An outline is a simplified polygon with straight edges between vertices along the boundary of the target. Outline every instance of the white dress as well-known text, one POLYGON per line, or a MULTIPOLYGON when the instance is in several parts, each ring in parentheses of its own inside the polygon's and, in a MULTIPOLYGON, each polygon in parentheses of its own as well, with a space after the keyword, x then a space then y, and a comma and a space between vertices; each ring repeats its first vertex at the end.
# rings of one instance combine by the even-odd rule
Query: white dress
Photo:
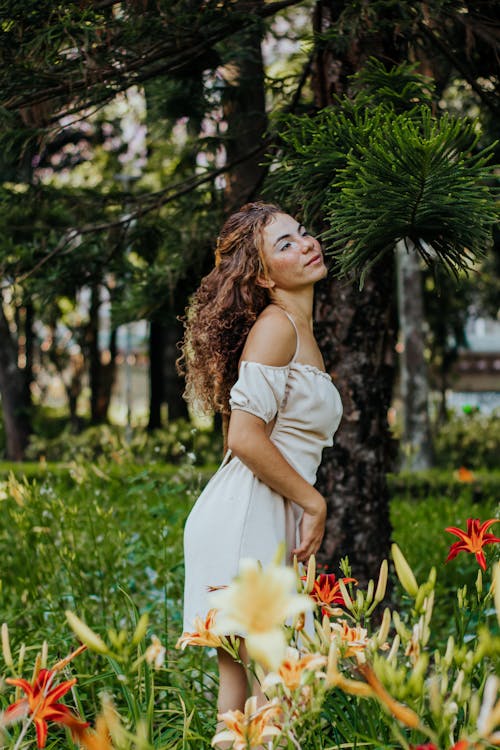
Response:
MULTIPOLYGON (((184 534, 185 577, 184 600, 184 632, 192 632, 194 617, 199 615, 204 619, 210 607, 207 596, 209 587, 227 585, 237 575, 240 558, 248 557, 260 560, 264 566, 272 560, 280 544, 285 541, 288 556, 299 540, 299 526, 302 513, 300 506, 276 493, 260 480, 235 456, 227 463, 228 454, 222 465, 203 490, 187 519, 184 534)), ((262 418, 267 424, 276 417, 270 438, 294 469, 307 481, 314 484, 323 448, 333 444, 333 436, 343 415, 340 396, 329 375, 315 367, 296 361, 298 346, 291 363, 278 367, 247 361, 241 361, 238 379, 230 393, 230 408, 243 410, 262 418)))

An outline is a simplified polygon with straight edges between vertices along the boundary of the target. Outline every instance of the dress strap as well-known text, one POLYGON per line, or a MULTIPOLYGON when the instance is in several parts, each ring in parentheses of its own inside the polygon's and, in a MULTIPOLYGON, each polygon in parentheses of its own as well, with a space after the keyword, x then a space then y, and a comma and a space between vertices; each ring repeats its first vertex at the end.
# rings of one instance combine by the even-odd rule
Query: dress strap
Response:
POLYGON ((232 456, 232 450, 228 449, 225 454, 221 463, 218 468, 216 474, 219 471, 228 463, 232 456))
POLYGON ((296 325, 295 322, 290 314, 281 308, 285 314, 292 324, 294 328, 296 335, 297 343, 295 352, 291 362, 295 362, 298 355, 300 346, 300 342, 298 330, 296 325))

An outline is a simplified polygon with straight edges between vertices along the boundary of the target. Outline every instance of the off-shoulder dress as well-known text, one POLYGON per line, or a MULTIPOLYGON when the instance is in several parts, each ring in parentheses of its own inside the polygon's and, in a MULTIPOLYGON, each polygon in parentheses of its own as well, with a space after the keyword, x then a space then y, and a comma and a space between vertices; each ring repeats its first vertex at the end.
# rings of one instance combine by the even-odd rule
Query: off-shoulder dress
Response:
MULTIPOLYGON (((192 632, 194 617, 199 616, 204 619, 210 607, 208 593, 209 587, 228 585, 237 574, 240 559, 248 557, 260 560, 264 566, 273 559, 280 544, 285 542, 288 554, 299 542, 299 526, 303 510, 297 504, 279 495, 255 476, 249 468, 236 457, 229 459, 229 451, 221 466, 198 498, 186 522, 184 536, 185 581, 184 596, 184 632, 192 632)), ((297 335, 297 350, 289 364, 281 367, 264 365, 257 362, 241 360, 238 379, 230 393, 231 410, 239 409, 258 416, 268 423, 275 419, 270 438, 293 468, 310 483, 314 484, 323 448, 331 445, 342 416, 342 405, 339 393, 328 374, 313 366, 298 362, 299 340, 297 335)))

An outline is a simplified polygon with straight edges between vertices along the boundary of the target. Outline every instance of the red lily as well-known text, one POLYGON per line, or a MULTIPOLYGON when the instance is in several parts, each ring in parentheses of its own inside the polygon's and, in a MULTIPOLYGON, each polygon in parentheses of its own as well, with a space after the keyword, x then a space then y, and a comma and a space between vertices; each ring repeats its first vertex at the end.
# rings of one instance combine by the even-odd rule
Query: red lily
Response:
MULTIPOLYGON (((330 607, 335 604, 345 606, 345 602, 339 587, 339 582, 336 578, 335 574, 320 574, 315 580, 313 589, 309 595, 322 607, 322 613, 327 614, 330 607)), ((345 584, 352 583, 357 583, 356 579, 348 577, 342 579, 345 584)))
POLYGON ((57 702, 61 697, 67 693, 76 682, 76 678, 62 682, 52 688, 52 683, 57 672, 53 669, 41 669, 31 684, 26 680, 21 678, 7 678, 6 682, 20 688, 25 693, 26 697, 20 699, 8 707, 4 714, 4 721, 8 722, 30 716, 36 728, 38 749, 44 748, 46 741, 48 730, 47 722, 54 722, 68 726, 72 731, 89 725, 81 720, 66 706, 57 702))
POLYGON ((447 527, 445 530, 450 533, 457 535, 461 541, 452 544, 445 562, 447 562, 455 558, 460 551, 470 552, 475 554, 477 562, 483 570, 486 570, 486 562, 483 547, 487 544, 500 542, 500 538, 496 537, 492 534, 486 532, 489 527, 498 521, 498 519, 489 519, 481 524, 479 519, 468 518, 467 521, 467 532, 456 527, 447 527))

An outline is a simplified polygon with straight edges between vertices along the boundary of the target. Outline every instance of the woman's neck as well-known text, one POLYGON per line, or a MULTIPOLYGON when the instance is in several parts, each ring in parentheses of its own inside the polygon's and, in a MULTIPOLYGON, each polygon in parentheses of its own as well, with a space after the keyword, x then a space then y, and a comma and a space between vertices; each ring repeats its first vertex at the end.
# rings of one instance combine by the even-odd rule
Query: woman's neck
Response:
POLYGON ((292 316, 296 322, 302 321, 312 329, 313 321, 313 290, 306 289, 299 292, 291 292, 283 290, 279 290, 271 296, 271 303, 277 305, 292 316))

